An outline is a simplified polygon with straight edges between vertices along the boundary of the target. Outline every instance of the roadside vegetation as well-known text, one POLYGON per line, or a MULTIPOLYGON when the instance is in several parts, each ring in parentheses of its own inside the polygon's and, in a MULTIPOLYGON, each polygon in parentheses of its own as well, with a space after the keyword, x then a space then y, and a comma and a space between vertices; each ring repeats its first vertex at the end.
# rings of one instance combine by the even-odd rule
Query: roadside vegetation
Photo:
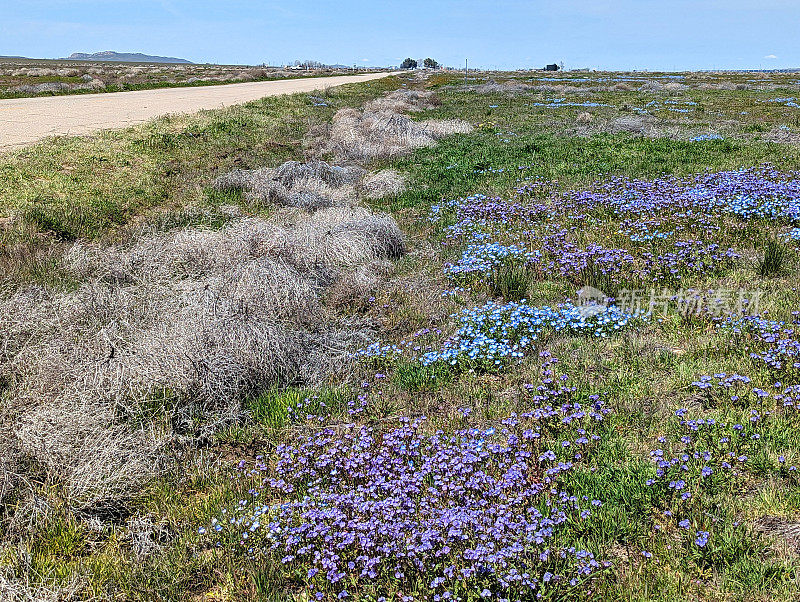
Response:
POLYGON ((14 600, 577 600, 794 600, 800 584, 800 297, 796 285, 800 231, 800 84, 789 74, 481 74, 470 80, 437 72, 426 77, 402 76, 328 90, 325 94, 280 97, 85 138, 60 138, 0 157, 0 471, 0 592, 14 600))
POLYGON ((177 87, 191 87, 237 83, 252 81, 266 81, 290 78, 319 77, 353 74, 353 70, 318 67, 291 70, 275 67, 254 67, 235 65, 121 63, 18 59, 0 59, 0 98, 10 98, 127 91, 177 87))

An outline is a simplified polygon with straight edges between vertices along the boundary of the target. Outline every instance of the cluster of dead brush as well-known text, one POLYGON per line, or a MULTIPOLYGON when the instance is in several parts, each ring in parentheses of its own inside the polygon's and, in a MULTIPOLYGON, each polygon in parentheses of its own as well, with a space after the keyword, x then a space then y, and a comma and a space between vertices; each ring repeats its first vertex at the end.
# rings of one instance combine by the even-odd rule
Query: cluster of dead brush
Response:
POLYGON ((11 402, 5 412, 11 417, 13 450, 50 468, 71 501, 78 506, 105 505, 124 497, 132 485, 158 469, 164 448, 178 437, 203 438, 223 422, 240 419, 241 400, 277 384, 318 383, 334 370, 341 372, 346 366, 347 351, 366 337, 366 327, 338 322, 320 302, 322 291, 367 267, 376 270, 404 253, 403 236, 393 219, 358 208, 330 208, 312 214, 285 215, 281 223, 253 218, 237 219, 221 230, 185 229, 176 233, 146 236, 125 247, 76 244, 64 260, 65 266, 83 285, 67 293, 37 287, 23 290, 0 302, 0 364, 11 402))
POLYGON ((435 107, 438 101, 432 92, 404 90, 394 92, 366 104, 362 110, 349 108, 339 110, 328 127, 311 140, 309 151, 316 155, 332 154, 339 162, 359 161, 363 162, 397 157, 407 154, 415 149, 434 146, 441 138, 454 134, 471 132, 473 126, 461 120, 435 120, 417 121, 404 114, 435 107))
POLYGON ((60 261, 60 267, 78 285, 66 292, 33 285, 0 298, 0 499, 20 501, 26 470, 35 465, 39 477, 58 487, 66 503, 86 516, 122 507, 139 486, 170 464, 174 449, 197 444, 223 425, 243 419, 245 400, 275 386, 319 383, 333 375, 347 377, 351 351, 373 337, 372 325, 337 311, 353 298, 373 293, 394 260, 405 254, 404 236, 393 219, 358 206, 359 199, 400 193, 404 183, 398 174, 386 170, 370 174, 355 161, 392 156, 432 143, 448 133, 469 131, 464 122, 415 122, 400 113, 433 106, 434 98, 427 93, 399 92, 368 104, 363 111, 347 109, 336 114, 324 148, 347 161, 342 167, 317 160, 225 174, 213 184, 220 190, 241 189, 253 205, 271 203, 280 206, 269 219, 236 216, 219 230, 195 227, 168 232, 143 232, 125 244, 76 243, 60 261))

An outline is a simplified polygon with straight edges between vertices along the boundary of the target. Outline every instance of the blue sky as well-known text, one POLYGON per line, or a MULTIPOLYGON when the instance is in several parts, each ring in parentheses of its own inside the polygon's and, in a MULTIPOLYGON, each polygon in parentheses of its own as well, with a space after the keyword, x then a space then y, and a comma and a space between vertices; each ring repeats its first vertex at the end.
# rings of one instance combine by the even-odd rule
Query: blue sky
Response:
POLYGON ((780 68, 800 66, 800 46, 797 42, 800 0, 563 0, 555 2, 534 1, 418 0, 365 2, 356 0, 276 1, 229 0, 0 0, 0 54, 50 58, 66 56, 76 51, 114 50, 183 57, 198 62, 258 64, 267 61, 274 65, 304 58, 331 63, 370 65, 396 65, 405 57, 432 57, 447 65, 462 65, 467 57, 471 66, 502 68, 542 67, 545 63, 563 61, 568 68, 679 70, 688 69, 780 68))

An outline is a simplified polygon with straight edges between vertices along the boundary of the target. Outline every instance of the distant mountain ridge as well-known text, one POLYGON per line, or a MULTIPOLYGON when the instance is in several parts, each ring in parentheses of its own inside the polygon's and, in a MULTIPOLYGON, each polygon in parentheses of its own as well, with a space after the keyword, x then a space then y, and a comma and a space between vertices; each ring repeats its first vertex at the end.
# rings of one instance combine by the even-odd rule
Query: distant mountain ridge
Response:
POLYGON ((62 60, 112 61, 123 62, 171 63, 193 64, 191 61, 181 58, 157 56, 138 53, 122 53, 114 51, 102 51, 104 52, 86 53, 76 52, 62 60))

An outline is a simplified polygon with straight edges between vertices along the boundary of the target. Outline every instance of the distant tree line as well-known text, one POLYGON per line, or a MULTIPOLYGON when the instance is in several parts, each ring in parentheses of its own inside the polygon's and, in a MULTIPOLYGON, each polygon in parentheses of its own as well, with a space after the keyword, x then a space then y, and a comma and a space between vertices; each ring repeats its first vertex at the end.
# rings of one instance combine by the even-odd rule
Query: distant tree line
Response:
MULTIPOLYGON (((400 66, 403 69, 416 69, 418 66, 418 61, 409 57, 404 60, 403 61, 400 66)), ((437 61, 429 57, 430 58, 425 58, 422 62, 424 67, 428 69, 437 69, 441 66, 437 61)))
MULTIPOLYGON (((424 59, 417 60, 409 57, 403 60, 400 66, 403 69, 416 69, 421 64, 427 69, 438 69, 442 66, 434 59, 429 57, 424 59)), ((294 68, 311 69, 317 69, 325 67, 327 65, 315 60, 295 60, 292 65, 294 68)))
POLYGON ((300 67, 306 69, 313 69, 322 68, 324 65, 320 61, 312 60, 297 60, 293 62, 295 67, 300 67))

